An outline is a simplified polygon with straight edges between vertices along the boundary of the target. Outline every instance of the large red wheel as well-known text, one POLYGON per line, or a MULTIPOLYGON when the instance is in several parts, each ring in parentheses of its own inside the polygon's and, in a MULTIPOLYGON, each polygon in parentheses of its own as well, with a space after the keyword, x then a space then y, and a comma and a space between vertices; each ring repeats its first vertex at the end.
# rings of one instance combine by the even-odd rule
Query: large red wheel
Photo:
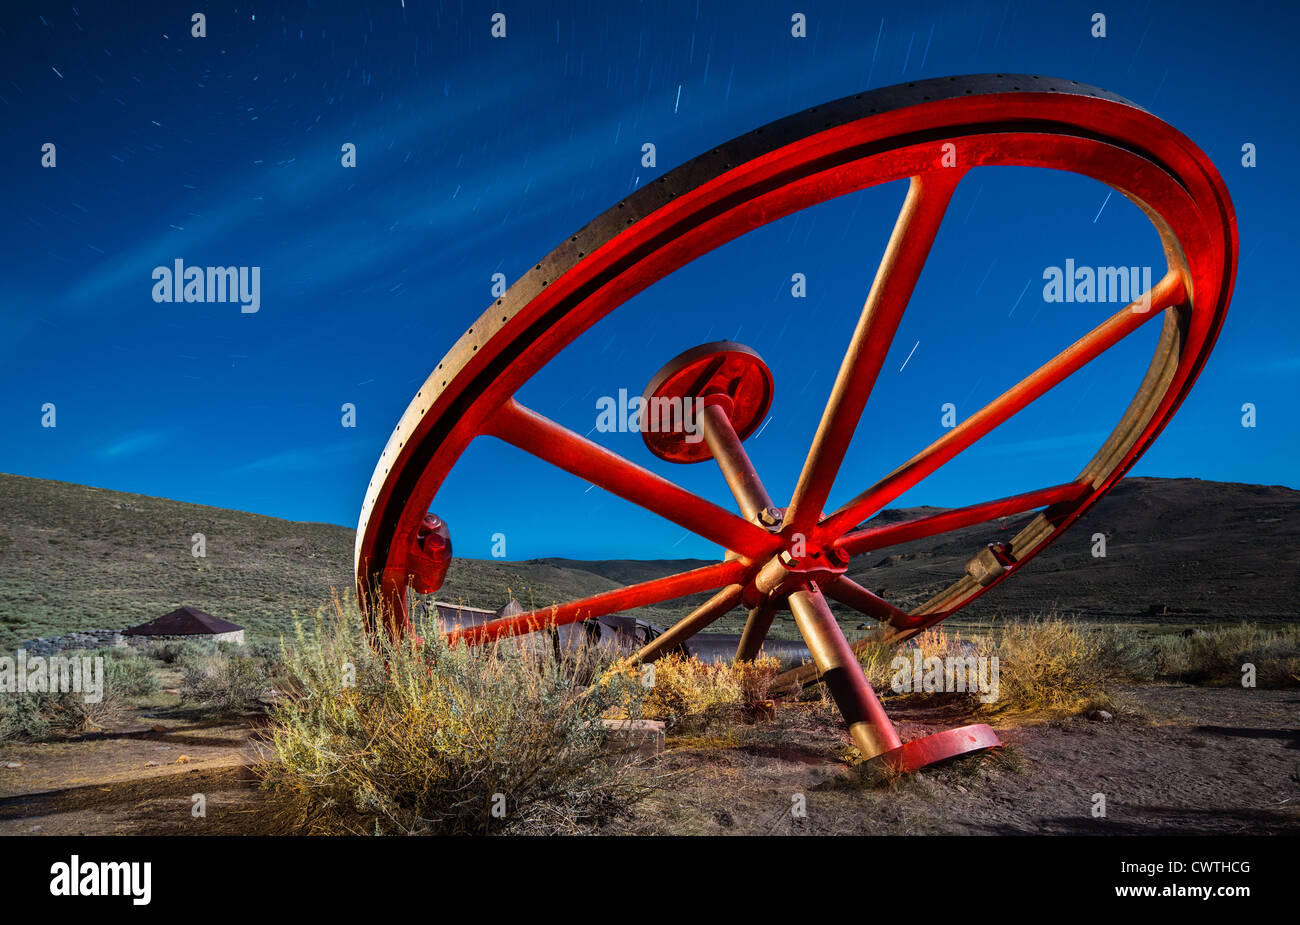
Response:
MULTIPOLYGON (((729 551, 714 565, 455 632, 471 643, 714 590, 718 593, 641 654, 647 659, 698 631, 742 601, 752 609, 740 655, 756 652, 776 607, 791 608, 816 660, 789 680, 822 676, 834 689, 864 755, 945 757, 944 749, 904 749, 885 733, 853 674, 857 666, 822 597, 822 592, 879 620, 899 639, 943 619, 1004 580, 1061 534, 1120 479, 1169 421, 1207 360, 1229 304, 1237 253, 1235 219, 1224 183, 1204 153, 1169 125, 1121 97, 1070 81, 1022 75, 987 75, 922 81, 849 97, 772 123, 684 164, 606 211, 530 270, 466 332, 420 389, 389 440, 369 485, 359 525, 355 559, 358 589, 364 600, 383 600, 395 632, 406 630, 406 588, 434 584, 421 540, 421 524, 447 474, 475 438, 493 436, 681 525, 729 551), (723 387, 707 396, 710 446, 740 503, 740 515, 697 496, 520 405, 513 396, 525 382, 595 322, 683 264, 757 227, 844 193, 909 177, 911 185, 791 498, 785 510, 771 508, 727 423, 732 407, 723 387), (1148 296, 1114 315, 1015 386, 828 516, 823 507, 954 190, 971 169, 1009 165, 1051 168, 1088 176, 1121 192, 1145 211, 1163 242, 1168 269, 1148 296), (861 523, 1013 415, 1156 316, 1162 325, 1154 357, 1133 402, 1088 465, 1070 482, 912 520, 862 528, 861 523), (850 556, 1005 516, 1042 511, 1007 544, 974 552, 964 577, 908 614, 844 577, 842 563, 850 556)), ((982 748, 989 739, 982 733, 964 738, 982 748)))

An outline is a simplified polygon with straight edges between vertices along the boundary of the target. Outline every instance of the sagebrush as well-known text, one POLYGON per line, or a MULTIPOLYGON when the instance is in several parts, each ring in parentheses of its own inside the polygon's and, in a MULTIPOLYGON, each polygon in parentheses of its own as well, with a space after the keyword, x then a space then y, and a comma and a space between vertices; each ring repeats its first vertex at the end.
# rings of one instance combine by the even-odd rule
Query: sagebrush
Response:
POLYGON ((103 690, 98 700, 87 700, 87 691, 54 691, 0 696, 0 739, 38 740, 55 736, 75 735, 101 730, 121 719, 128 709, 128 699, 153 693, 158 686, 150 661, 133 650, 124 647, 90 651, 71 651, 60 653, 55 657, 102 659, 103 690))
POLYGON ((774 657, 762 656, 751 661, 736 663, 711 663, 679 653, 668 653, 647 666, 638 666, 629 658, 617 665, 617 671, 642 679, 644 694, 638 705, 641 717, 663 721, 670 731, 698 731, 718 722, 734 721, 767 699, 770 688, 780 671, 780 661, 774 657))
POLYGON ((558 660, 546 648, 523 642, 473 647, 445 645, 436 624, 416 627, 424 642, 369 637, 355 603, 337 599, 307 624, 299 624, 282 668, 284 696, 273 712, 270 739, 277 758, 262 767, 264 783, 281 804, 283 821, 295 831, 313 834, 350 833, 442 834, 571 832, 598 827, 626 812, 645 792, 630 780, 623 757, 606 753, 605 714, 634 702, 641 695, 635 681, 617 676, 587 687, 578 680, 593 675, 594 652, 576 651, 558 660))

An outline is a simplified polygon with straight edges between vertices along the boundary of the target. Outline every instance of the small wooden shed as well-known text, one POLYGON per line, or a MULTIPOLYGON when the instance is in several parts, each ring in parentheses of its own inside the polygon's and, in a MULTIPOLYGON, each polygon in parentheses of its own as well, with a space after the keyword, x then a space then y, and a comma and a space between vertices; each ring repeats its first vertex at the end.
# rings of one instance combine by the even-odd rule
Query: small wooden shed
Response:
POLYGON ((216 642, 229 642, 242 645, 245 640, 244 628, 192 607, 183 606, 149 622, 123 630, 122 635, 128 637, 139 637, 136 642, 174 640, 206 640, 216 642))

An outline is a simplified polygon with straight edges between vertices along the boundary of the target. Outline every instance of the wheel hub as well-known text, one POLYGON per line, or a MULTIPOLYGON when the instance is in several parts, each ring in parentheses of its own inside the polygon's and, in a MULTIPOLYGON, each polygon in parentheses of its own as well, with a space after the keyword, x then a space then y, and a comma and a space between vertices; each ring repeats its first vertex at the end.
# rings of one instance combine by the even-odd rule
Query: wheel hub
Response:
POLYGON ((747 605, 756 606, 762 598, 774 598, 779 603, 792 591, 811 582, 825 584, 846 573, 849 562, 848 556, 832 547, 827 549, 818 548, 806 550, 802 556, 796 556, 790 548, 783 549, 765 562, 746 586, 743 597, 747 605))

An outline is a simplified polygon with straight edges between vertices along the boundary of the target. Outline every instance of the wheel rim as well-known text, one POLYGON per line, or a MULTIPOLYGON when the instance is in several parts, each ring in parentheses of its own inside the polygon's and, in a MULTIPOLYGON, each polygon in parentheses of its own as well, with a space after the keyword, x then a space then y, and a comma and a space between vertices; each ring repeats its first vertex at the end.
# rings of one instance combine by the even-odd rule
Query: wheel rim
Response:
MULTIPOLYGON (((669 173, 604 213, 530 270, 469 329, 425 382, 390 438, 370 483, 359 525, 354 563, 362 601, 384 600, 396 633, 406 629, 405 590, 420 566, 412 551, 422 521, 447 473, 475 437, 493 435, 666 517, 730 550, 719 564, 456 633, 473 642, 706 591, 719 593, 667 635, 683 639, 734 606, 759 570, 799 531, 819 548, 852 554, 1013 514, 1042 510, 1003 550, 981 552, 963 579, 906 614, 840 576, 819 578, 827 594, 886 623, 893 638, 905 638, 950 615, 1010 576, 1068 528, 1133 465, 1178 408, 1207 358, 1228 307, 1237 255, 1235 220, 1223 182, 1204 154, 1176 130, 1121 97, 1075 83, 1016 74, 932 80, 856 95, 784 119, 727 143, 669 173), (881 267, 780 534, 704 500, 561 428, 513 400, 517 390, 580 334, 634 295, 688 262, 745 232, 835 196, 908 177, 912 184, 881 267), (953 191, 971 169, 987 166, 1039 166, 1083 174, 1117 189, 1144 210, 1162 239, 1169 271, 1154 290, 1150 312, 1125 309, 882 480, 824 519, 820 511, 953 191), (1158 313, 1165 316, 1159 342, 1143 383, 1115 430, 1076 479, 1062 485, 883 527, 854 529, 891 500, 1158 313), (956 144, 959 167, 939 166, 944 143, 956 144)), ((808 667, 786 679, 808 680, 808 667)))

